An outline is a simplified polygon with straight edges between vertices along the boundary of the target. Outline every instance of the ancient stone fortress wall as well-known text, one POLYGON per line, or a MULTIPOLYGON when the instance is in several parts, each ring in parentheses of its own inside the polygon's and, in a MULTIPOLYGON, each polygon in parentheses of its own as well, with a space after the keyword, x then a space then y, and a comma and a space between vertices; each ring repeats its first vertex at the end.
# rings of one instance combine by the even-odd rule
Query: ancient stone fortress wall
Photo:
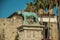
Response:
MULTIPOLYGON (((42 32, 43 28, 37 27, 38 28, 34 27, 26 27, 28 28, 24 27, 22 28, 24 28, 23 31, 18 32, 20 31, 16 29, 21 26, 22 26, 22 19, 12 19, 14 18, 8 19, 4 19, 0 18, 0 32, 1 38, 0 36, 1 39, 0 40, 4 39, 5 40, 17 40, 15 39, 24 40, 39 40, 43 39, 42 34, 42 32), (17 39, 17 32, 19 36, 17 39), (24 31, 24 29, 25 29, 25 30, 24 31), (30 30, 27 30, 28 29, 30 30), (32 30, 31 31, 31 29, 32 29, 32 30)), ((30 26, 31 26, 31 25, 30 24, 30 26)), ((35 26, 35 25, 34 24, 34 26, 35 26)))
MULTIPOLYGON (((17 27, 20 27, 22 25, 22 22, 23 20, 19 18, 19 19, 15 19, 15 18, 14 19, 12 18, 11 19, 8 18, 8 19, 5 18, 4 20, 3 18, 0 18, 0 40, 2 40, 4 38, 4 40, 15 40, 17 34, 17 27)), ((26 30, 22 31, 19 33, 19 38, 18 38, 19 40, 24 40, 23 38, 25 38, 25 40, 28 40, 30 36, 30 38, 33 38, 29 40, 35 40, 35 39, 38 40, 38 39, 42 39, 41 31, 26 30), (40 35, 39 37, 38 35, 40 35), (32 35, 31 35, 32 34, 32 35), (25 36, 26 36, 26 37, 25 36), (27 38, 28 37, 28 38, 27 38)), ((51 38, 51 40, 58 40, 58 27, 57 27, 57 22, 55 21, 54 22, 50 22, 50 38, 51 38)), ((47 21, 44 21, 47 22, 47 21)), ((53 19, 52 19, 53 20, 53 19)))
MULTIPOLYGON (((15 38, 17 33, 17 27, 18 27, 22 25, 22 20, 21 19, 2 19, 2 18, 0 18, 0 34, 1 34, 1 37, 0 38, 2 37, 2 40, 4 38, 4 40, 15 40, 15 38), (4 33, 4 36, 2 35, 2 32, 4 30, 3 34, 4 33), (3 36, 3 37, 2 36, 3 36)), ((1 39, 0 40, 1 40, 1 39)))

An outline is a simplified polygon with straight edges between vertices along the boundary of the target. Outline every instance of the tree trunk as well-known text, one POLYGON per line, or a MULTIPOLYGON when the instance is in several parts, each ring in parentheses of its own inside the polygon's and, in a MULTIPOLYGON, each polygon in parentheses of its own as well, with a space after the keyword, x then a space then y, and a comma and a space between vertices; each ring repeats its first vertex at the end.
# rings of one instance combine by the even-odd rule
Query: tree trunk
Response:
POLYGON ((43 18, 42 17, 44 13, 44 10, 43 9, 39 9, 38 12, 39 17, 40 15, 40 20, 41 24, 43 24, 42 21, 43 23, 43 18))
POLYGON ((56 6, 58 6, 58 0, 55 0, 56 6))
POLYGON ((49 35, 51 35, 50 28, 50 17, 52 16, 50 16, 53 12, 52 8, 53 6, 53 2, 54 1, 50 0, 50 3, 48 11, 49 17, 48 28, 48 39, 51 39, 52 40, 52 36, 49 35))

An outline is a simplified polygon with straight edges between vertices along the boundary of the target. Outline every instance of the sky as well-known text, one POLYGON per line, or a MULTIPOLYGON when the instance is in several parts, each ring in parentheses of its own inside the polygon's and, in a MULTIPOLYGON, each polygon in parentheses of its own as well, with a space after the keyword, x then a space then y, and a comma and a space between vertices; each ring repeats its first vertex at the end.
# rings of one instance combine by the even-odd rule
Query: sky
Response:
MULTIPOLYGON (((0 18, 6 18, 16 11, 23 10, 26 8, 26 3, 29 2, 34 1, 32 0, 0 0, 0 18)), ((54 8, 54 13, 56 13, 56 8, 54 6, 53 10, 54 8)), ((47 11, 47 10, 46 9, 46 11, 47 11)))
POLYGON ((31 2, 33 0, 0 0, 0 18, 6 18, 16 11, 20 10, 24 10, 26 8, 26 4, 27 2, 31 2))

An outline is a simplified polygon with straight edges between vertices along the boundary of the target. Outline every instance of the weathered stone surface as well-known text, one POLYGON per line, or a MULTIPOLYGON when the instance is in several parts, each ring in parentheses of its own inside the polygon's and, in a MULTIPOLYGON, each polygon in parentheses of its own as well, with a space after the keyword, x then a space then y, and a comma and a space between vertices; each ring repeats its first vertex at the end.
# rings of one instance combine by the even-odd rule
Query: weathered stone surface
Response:
MULTIPOLYGON (((0 26, 1 28, 0 29, 1 33, 0 31, 1 35, 3 35, 2 33, 4 28, 4 39, 5 40, 15 40, 18 30, 16 29, 22 25, 22 20, 20 19, 0 19, 0 26)), ((19 33, 19 38, 17 39, 22 40, 41 40, 43 38, 41 33, 43 29, 43 27, 41 25, 42 28, 39 27, 39 25, 35 24, 31 25, 28 26, 27 24, 27 27, 22 28, 25 30, 20 32, 19 33), (29 27, 29 26, 33 26, 33 27, 29 27), (34 27, 34 26, 35 26, 36 27, 34 27)), ((1 38, 1 40, 2 40, 2 39, 1 38)), ((3 38, 3 37, 2 37, 2 38, 3 38)))
MULTIPOLYGON (((22 20, 20 19, 14 19, 16 20, 10 19, 0 19, 0 27, 4 27, 0 29, 5 29, 4 30, 4 37, 5 35, 4 40, 14 40, 17 33, 16 34, 17 30, 17 26, 18 27, 22 25, 22 20)), ((0 30, 0 31, 1 31, 2 30, 0 30)))
POLYGON ((51 40, 58 40, 58 30, 57 23, 50 23, 50 36, 51 40))
POLYGON ((23 30, 20 30, 19 35, 19 40, 42 40, 43 38, 42 32, 44 27, 42 26, 38 27, 40 26, 37 26, 33 25, 35 26, 29 25, 31 26, 27 25, 29 26, 23 26, 24 25, 20 26, 24 28, 19 28, 23 30))
MULTIPOLYGON (((15 38, 17 34, 17 27, 20 27, 22 25, 22 19, 15 19, 15 18, 11 18, 11 19, 2 19, 2 18, 0 18, 0 35, 1 37, 0 37, 0 40, 2 40, 3 37, 3 34, 4 34, 4 38, 5 40, 15 40, 15 38), (3 30, 5 30, 3 31, 3 30)), ((29 39, 29 40, 39 40, 43 38, 42 34, 40 34, 41 33, 41 31, 38 31, 40 29, 40 30, 44 30, 39 27, 39 28, 36 28, 34 27, 33 28, 32 27, 30 28, 28 27, 26 28, 25 26, 23 29, 30 29, 30 30, 25 30, 20 32, 19 34, 20 36, 19 36, 19 40, 24 40, 25 39, 25 40, 28 40, 29 39), (34 31, 32 30, 31 29, 34 29, 34 31), (38 29, 38 30, 35 30, 35 29, 38 29), (40 37, 39 35, 41 35, 40 37), (29 37, 31 37, 29 38, 29 37), (25 38, 23 39, 23 38, 25 38), (39 35, 38 34, 39 34, 39 35), (21 37, 22 37, 22 38, 21 37), (28 38, 27 38, 28 37, 28 38), (31 38, 31 39, 30 39, 31 38)), ((50 38, 51 40, 58 40, 58 27, 57 27, 57 20, 56 19, 54 19, 53 18, 50 20, 50 26, 49 26, 50 27, 50 38), (53 22, 52 21, 53 21, 53 22)), ((43 20, 44 22, 49 22, 47 17, 47 18, 43 20), (46 20, 46 21, 45 20, 46 20)), ((33 26, 33 25, 36 26, 37 24, 34 24, 29 26, 33 26)))

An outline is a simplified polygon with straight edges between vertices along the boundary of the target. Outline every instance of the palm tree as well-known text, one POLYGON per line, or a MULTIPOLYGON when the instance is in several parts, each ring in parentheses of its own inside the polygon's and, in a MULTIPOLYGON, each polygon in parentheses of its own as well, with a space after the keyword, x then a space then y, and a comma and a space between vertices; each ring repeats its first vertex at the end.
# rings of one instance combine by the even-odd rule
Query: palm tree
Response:
POLYGON ((60 17, 60 1, 59 0, 55 0, 57 11, 57 21, 58 33, 59 37, 58 35, 59 38, 57 39, 60 40, 60 21, 59 23, 60 17))
POLYGON ((52 40, 53 40, 53 39, 52 35, 51 35, 50 27, 50 18, 52 13, 53 15, 53 8, 55 5, 54 0, 49 0, 48 11, 49 18, 48 29, 48 39, 50 39, 49 37, 50 34, 51 36, 50 37, 51 37, 52 40))
POLYGON ((48 0, 34 0, 34 2, 27 3, 27 5, 26 10, 30 9, 28 10, 34 10, 34 8, 36 12, 37 11, 40 9, 45 9, 45 7, 50 3, 46 1, 48 0))
POLYGON ((35 7, 32 2, 28 3, 27 4, 26 10, 29 11, 33 12, 35 7))

